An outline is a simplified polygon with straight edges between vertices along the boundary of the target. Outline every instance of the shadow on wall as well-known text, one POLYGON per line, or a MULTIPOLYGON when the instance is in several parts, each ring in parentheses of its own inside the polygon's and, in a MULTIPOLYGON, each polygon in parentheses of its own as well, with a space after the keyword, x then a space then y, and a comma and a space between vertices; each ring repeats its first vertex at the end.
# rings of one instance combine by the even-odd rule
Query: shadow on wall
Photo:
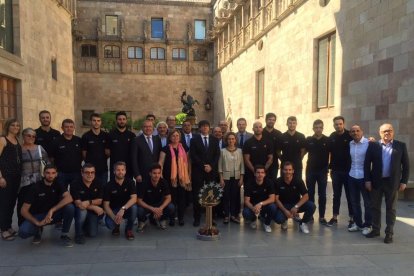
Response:
POLYGON ((214 90, 215 92, 213 96, 214 97, 213 102, 213 123, 217 125, 220 120, 224 120, 226 118, 225 109, 225 102, 226 102, 223 95, 221 73, 219 72, 214 76, 213 80, 214 84, 214 90))

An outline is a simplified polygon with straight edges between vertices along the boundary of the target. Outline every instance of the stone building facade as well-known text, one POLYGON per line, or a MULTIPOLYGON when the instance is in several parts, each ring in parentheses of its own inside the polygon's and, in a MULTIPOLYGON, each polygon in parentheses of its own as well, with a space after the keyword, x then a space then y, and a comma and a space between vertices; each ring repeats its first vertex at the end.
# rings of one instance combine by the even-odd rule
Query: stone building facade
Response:
POLYGON ((75 14, 75 0, 46 0, 42 1, 22 0, 0 0, 1 19, 0 26, 0 118, 2 126, 5 119, 12 117, 16 117, 23 123, 23 127, 35 127, 39 126, 38 117, 38 111, 45 109, 50 110, 53 115, 53 127, 60 128, 60 122, 65 118, 73 118, 74 110, 74 89, 73 84, 74 80, 72 46, 72 18, 75 14))
MULTIPOLYGON (((275 112, 278 116, 277 128, 283 131, 287 129, 286 122, 287 116, 294 115, 298 117, 298 130, 308 135, 312 134, 312 122, 316 119, 322 119, 325 123, 325 134, 333 131, 332 118, 337 115, 345 115, 347 127, 357 123, 363 127, 366 136, 378 137, 378 126, 384 122, 391 122, 395 126, 397 139, 406 141, 411 159, 414 160, 414 54, 414 2, 409 0, 376 0, 358 1, 320 0, 316 1, 296 0, 217 0, 214 4, 213 11, 215 20, 212 33, 214 37, 216 68, 213 78, 215 107, 215 122, 224 117, 231 118, 246 117, 250 126, 255 119, 264 120, 263 116, 268 112, 275 112)), ((411 172, 414 167, 412 161, 411 172)))
POLYGON ((213 112, 205 109, 204 104, 212 89, 213 57, 212 44, 207 38, 208 27, 212 22, 210 1, 197 0, 191 1, 180 0, 174 1, 145 1, 139 0, 125 1, 79 0, 74 32, 74 52, 76 79, 76 91, 75 104, 77 108, 75 116, 77 122, 85 122, 79 131, 87 129, 88 114, 93 111, 98 112, 126 110, 134 120, 139 119, 149 113, 152 113, 164 121, 167 115, 177 115, 181 110, 180 96, 184 90, 201 103, 195 106, 197 117, 211 119, 213 112))

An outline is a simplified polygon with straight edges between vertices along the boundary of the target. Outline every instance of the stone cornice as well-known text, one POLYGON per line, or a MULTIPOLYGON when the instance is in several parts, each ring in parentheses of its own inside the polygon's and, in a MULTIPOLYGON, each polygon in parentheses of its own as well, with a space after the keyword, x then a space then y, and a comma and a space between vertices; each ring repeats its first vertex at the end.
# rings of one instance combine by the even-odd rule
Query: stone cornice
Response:
MULTIPOLYGON (((195 0, 187 0, 189 1, 181 0, 148 0, 78 0, 78 2, 91 2, 112 3, 121 3, 126 4, 124 3, 151 5, 159 5, 180 6, 188 6, 205 7, 212 8, 211 3, 210 1, 200 0, 199 1, 195 0)), ((58 1, 60 0, 55 0, 58 1)))

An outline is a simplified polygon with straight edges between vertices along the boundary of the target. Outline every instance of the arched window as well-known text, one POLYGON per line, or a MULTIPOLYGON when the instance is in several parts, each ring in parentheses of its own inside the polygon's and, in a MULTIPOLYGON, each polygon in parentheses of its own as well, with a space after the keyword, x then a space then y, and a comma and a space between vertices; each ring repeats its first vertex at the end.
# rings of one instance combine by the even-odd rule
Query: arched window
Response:
POLYGON ((165 50, 164 48, 154 47, 155 48, 151 48, 150 57, 152 59, 164 60, 165 58, 165 50))
POLYGON ((104 57, 107 58, 120 58, 120 48, 118 46, 112 45, 106 45, 104 48, 104 57))
POLYGON ((137 47, 133 46, 135 47, 128 47, 128 58, 131 59, 143 59, 143 49, 141 47, 137 47))

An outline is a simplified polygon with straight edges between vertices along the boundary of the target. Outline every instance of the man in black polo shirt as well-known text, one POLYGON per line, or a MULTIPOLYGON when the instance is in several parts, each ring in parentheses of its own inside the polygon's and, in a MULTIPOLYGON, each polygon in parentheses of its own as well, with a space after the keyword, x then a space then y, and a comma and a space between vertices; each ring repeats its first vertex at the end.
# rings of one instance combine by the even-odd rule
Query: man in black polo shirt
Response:
POLYGON ((263 130, 262 123, 257 120, 253 125, 253 129, 254 135, 250 139, 245 142, 243 149, 243 153, 245 164, 247 168, 245 174, 246 183, 250 181, 254 181, 254 176, 255 172, 254 167, 258 165, 264 166, 266 171, 268 170, 273 162, 273 147, 272 142, 264 138, 262 134, 263 130))
POLYGON ((128 240, 134 240, 134 235, 132 229, 134 223, 137 216, 137 207, 136 203, 137 199, 136 194, 136 187, 134 181, 130 178, 125 178, 126 172, 126 164, 120 161, 114 164, 114 179, 110 180, 104 188, 103 206, 106 214, 105 221, 107 227, 112 230, 112 235, 119 236, 120 232, 120 225, 124 219, 127 219, 127 223, 125 229, 125 235, 128 240))
POLYGON ((350 193, 348 185, 348 175, 351 166, 350 143, 353 139, 350 135, 349 130, 345 129, 345 119, 341 116, 337 116, 333 118, 333 124, 335 131, 329 136, 330 148, 330 163, 329 167, 331 170, 331 175, 333 191, 333 217, 328 221, 328 226, 332 226, 338 224, 337 216, 339 215, 342 192, 342 188, 344 188, 348 206, 349 220, 348 229, 354 224, 353 217, 353 212, 351 202, 350 193))
POLYGON ((264 219, 264 224, 263 224, 265 232, 269 233, 272 231, 271 226, 271 221, 275 219, 276 210, 275 199, 274 183, 269 179, 265 178, 266 174, 264 165, 255 165, 255 178, 253 182, 246 183, 244 193, 244 203, 243 216, 246 221, 250 221, 250 225, 252 229, 257 229, 256 218, 260 216, 260 218, 264 219))
POLYGON ((63 219, 63 226, 60 237, 62 244, 66 247, 72 247, 73 245, 68 235, 74 215, 74 207, 70 193, 61 184, 56 181, 57 173, 57 169, 52 165, 46 165, 44 171, 44 179, 36 183, 32 186, 25 199, 21 210, 21 214, 25 219, 19 229, 19 236, 24 239, 34 236, 32 243, 38 245, 41 241, 41 237, 43 230, 43 226, 52 224, 63 219))
POLYGON ((170 226, 174 226, 174 220, 175 208, 171 201, 171 193, 167 182, 162 177, 161 166, 157 163, 152 165, 149 173, 150 179, 138 186, 137 191, 138 217, 139 223, 137 231, 142 232, 147 223, 147 215, 151 214, 153 218, 161 229, 166 229, 166 220, 169 219, 170 226))
POLYGON ((108 172, 107 159, 109 156, 109 150, 108 146, 109 136, 106 132, 101 130, 102 120, 98 113, 93 113, 90 117, 91 125, 91 129, 87 132, 83 134, 82 139, 82 156, 86 163, 90 163, 94 165, 96 170, 96 178, 104 185, 108 182, 108 172))
POLYGON ((51 161, 55 164, 58 170, 58 180, 67 187, 71 183, 80 177, 80 173, 82 158, 81 138, 75 135, 74 134, 75 128, 75 124, 73 120, 69 119, 65 119, 62 123, 63 134, 55 139, 51 147, 50 157, 51 161))
POLYGON ((294 177, 302 179, 302 172, 303 168, 302 163, 303 156, 305 155, 305 145, 306 139, 304 135, 296 130, 297 124, 297 119, 294 115, 287 118, 287 124, 288 130, 282 134, 281 139, 280 145, 281 153, 281 162, 285 162, 288 161, 292 163, 295 169, 294 177))
POLYGON ((61 135, 59 131, 54 129, 50 127, 51 121, 51 116, 50 112, 46 110, 42 110, 39 114, 39 120, 41 124, 39 128, 35 130, 36 132, 36 137, 35 144, 40 145, 44 148, 46 152, 50 155, 50 147, 53 141, 61 135))
POLYGON ((91 237, 96 237, 98 230, 98 219, 104 212, 102 208, 101 209, 103 195, 102 184, 99 180, 95 178, 96 171, 94 166, 90 163, 85 163, 82 168, 81 172, 82 178, 71 184, 70 190, 75 206, 75 242, 79 244, 85 243, 83 232, 84 233, 91 237))
POLYGON ((266 123, 266 127, 263 130, 263 137, 269 140, 273 143, 273 162, 270 168, 269 169, 268 177, 270 177, 274 182, 276 181, 279 167, 278 158, 280 154, 280 148, 279 144, 280 144, 282 133, 274 127, 275 123, 276 123, 277 117, 275 113, 267 113, 265 119, 266 123))
POLYGON ((287 230, 287 219, 292 218, 299 222, 299 228, 303 233, 308 234, 309 230, 307 224, 314 214, 316 207, 314 203, 309 200, 308 192, 302 179, 294 178, 294 173, 293 164, 289 161, 282 163, 282 176, 277 179, 275 194, 275 201, 278 208, 276 214, 276 222, 282 225, 282 230, 287 230), (301 220, 298 214, 304 212, 303 218, 301 220))
POLYGON ((130 154, 131 150, 131 144, 134 138, 135 138, 135 134, 127 129, 127 116, 125 111, 121 111, 116 113, 116 123, 117 127, 113 130, 109 132, 109 142, 108 146, 110 151, 110 157, 111 179, 115 178, 114 177, 114 173, 112 170, 114 164, 120 161, 126 163, 126 177, 132 179, 133 175, 131 163, 131 158, 130 154))
POLYGON ((327 222, 325 218, 326 202, 327 175, 328 171, 329 155, 329 140, 327 136, 323 135, 323 128, 324 126, 323 121, 318 119, 314 121, 313 126, 314 135, 306 138, 306 149, 308 156, 306 171, 306 182, 309 194, 309 200, 315 203, 315 186, 318 182, 318 199, 319 221, 322 225, 327 225, 327 222))

